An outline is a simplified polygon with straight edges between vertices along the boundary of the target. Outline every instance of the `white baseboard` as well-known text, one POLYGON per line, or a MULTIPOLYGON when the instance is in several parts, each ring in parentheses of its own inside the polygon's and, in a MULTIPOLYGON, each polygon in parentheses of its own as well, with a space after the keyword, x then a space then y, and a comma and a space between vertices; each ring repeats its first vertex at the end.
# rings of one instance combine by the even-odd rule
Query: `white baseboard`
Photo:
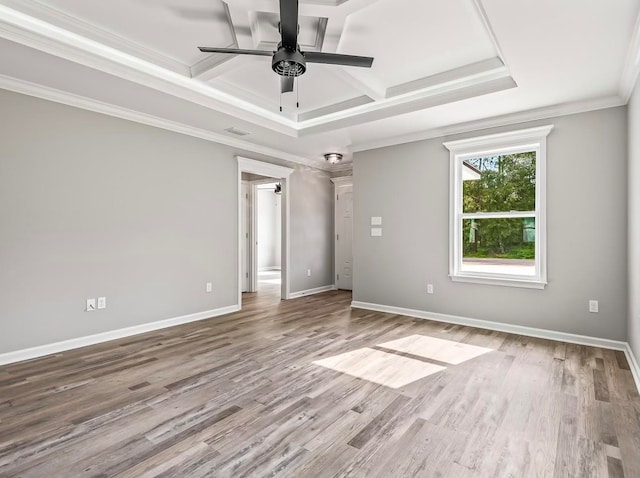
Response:
POLYGON ((521 335, 552 340, 615 350, 624 352, 632 374, 638 392, 640 392, 640 367, 630 346, 627 342, 613 340, 581 335, 549 330, 509 324, 438 313, 434 313, 418 310, 363 302, 353 301, 350 307, 402 315, 441 322, 449 323, 521 335))
POLYGON ((376 311, 404 315, 418 318, 467 326, 551 340, 623 351, 627 351, 627 342, 581 335, 549 330, 477 319, 431 312, 362 302, 353 301, 350 307, 376 311))
POLYGON ((316 294, 333 290, 337 290, 335 284, 323 286, 311 289, 295 292, 289 294, 289 299, 293 299, 305 296, 316 294))
POLYGON ((0 365, 8 364, 44 356, 126 337, 196 321, 227 314, 240 310, 239 304, 177 317, 134 326, 58 342, 16 351, 0 354, 0 365))
POLYGON ((630 343, 626 343, 625 352, 626 357, 628 362, 637 388, 640 393, 640 367, 638 362, 629 344, 630 343))

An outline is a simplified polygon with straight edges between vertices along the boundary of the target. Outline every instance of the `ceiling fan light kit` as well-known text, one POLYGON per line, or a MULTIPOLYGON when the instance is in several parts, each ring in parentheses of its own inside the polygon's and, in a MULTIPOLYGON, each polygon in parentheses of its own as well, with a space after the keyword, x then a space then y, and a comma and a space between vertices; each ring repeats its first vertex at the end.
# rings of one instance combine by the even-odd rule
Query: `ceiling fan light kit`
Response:
POLYGON ((347 66, 352 66, 370 68, 374 59, 370 57, 337 54, 312 51, 308 52, 301 51, 297 42, 299 29, 298 18, 298 0, 280 0, 280 19, 279 28, 281 36, 281 41, 276 52, 272 52, 261 50, 255 50, 209 47, 198 47, 201 52, 210 53, 238 54, 262 56, 272 56, 272 70, 281 76, 281 93, 292 92, 294 88, 294 79, 306 72, 306 63, 320 63, 347 66))

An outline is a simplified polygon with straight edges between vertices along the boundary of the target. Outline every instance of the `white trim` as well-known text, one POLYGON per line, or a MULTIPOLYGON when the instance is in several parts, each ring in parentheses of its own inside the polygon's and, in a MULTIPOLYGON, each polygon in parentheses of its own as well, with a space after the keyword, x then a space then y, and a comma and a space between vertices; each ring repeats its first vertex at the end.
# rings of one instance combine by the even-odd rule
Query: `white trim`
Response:
POLYGON ((58 103, 123 119, 159 128, 245 150, 249 152, 280 158, 289 161, 329 171, 334 169, 326 161, 307 158, 265 146, 259 145, 224 134, 217 133, 187 125, 144 113, 113 105, 90 98, 69 93, 56 89, 40 85, 0 74, 0 88, 22 94, 39 98, 58 103))
POLYGON ((547 283, 546 198, 546 138, 553 128, 553 124, 537 127, 482 136, 442 143, 450 152, 449 275, 452 281, 481 283, 491 285, 533 288, 542 289, 547 283), (463 213, 462 203, 463 161, 468 158, 497 154, 513 153, 533 150, 536 154, 536 172, 535 211, 513 213, 509 212, 463 213), (471 273, 462 270, 462 220, 475 217, 497 218, 510 217, 535 217, 535 276, 515 275, 475 271, 471 273))
POLYGON ((237 157, 238 165, 242 170, 242 171, 278 179, 289 177, 294 170, 292 168, 281 166, 274 164, 238 156, 237 157))
POLYGON ((589 336, 510 324, 452 315, 378 304, 353 301, 350 307, 402 315, 440 322, 448 323, 526 336, 609 349, 623 351, 628 347, 626 342, 589 336))
MULTIPOLYGON (((378 100, 370 104, 369 112, 351 108, 345 118, 328 115, 311 123, 297 122, 268 108, 261 108, 234 95, 230 95, 205 82, 196 81, 173 70, 182 69, 185 65, 171 61, 157 53, 106 32, 97 36, 92 33, 91 25, 76 19, 62 20, 66 15, 29 5, 25 6, 17 0, 9 0, 0 6, 0 36, 12 41, 172 95, 293 137, 297 137, 361 123, 360 115, 369 120, 379 119, 423 108, 492 92, 515 86, 506 67, 498 76, 511 82, 497 81, 486 78, 484 86, 480 78, 467 78, 467 85, 440 85, 440 89, 453 90, 442 98, 432 98, 434 92, 418 91, 401 101, 406 104, 402 109, 396 103, 387 103, 379 95, 363 90, 368 95, 378 100)), ((520 119, 509 120, 508 124, 626 104, 640 67, 640 20, 636 25, 619 89, 620 95, 551 107, 508 115, 520 119)), ((469 126, 475 122, 424 131, 353 146, 352 151, 359 151, 432 137, 485 128, 499 120, 492 118, 478 122, 484 126, 469 126)), ((480 0, 474 0, 475 7, 500 56, 500 48, 484 13, 480 0)), ((340 29, 352 8, 350 2, 345 5, 344 17, 332 19, 333 33, 340 29)), ((328 51, 337 46, 331 42, 328 51)))
POLYGON ((317 294, 333 290, 337 290, 335 284, 323 286, 306 290, 290 293, 289 298, 292 299, 299 298, 305 296, 317 294))
MULTIPOLYGON (((238 297, 238 304, 242 305, 242 256, 241 251, 242 231, 241 227, 242 215, 242 192, 241 185, 243 172, 267 176, 271 178, 279 179, 282 185, 282 238, 281 242, 282 252, 281 270, 282 274, 281 297, 284 301, 290 298, 290 205, 289 178, 294 169, 248 158, 236 156, 238 168, 237 173, 237 180, 238 192, 237 196, 238 230, 238 265, 237 269, 238 297)), ((257 270, 257 266, 252 265, 252 276, 257 270)), ((252 236, 252 247, 254 247, 255 240, 252 236)), ((252 254, 252 261, 255 261, 255 254, 252 254)), ((255 183, 251 188, 254 193, 255 183)), ((253 276, 252 280, 257 279, 253 276)))
POLYGON ((347 127, 361 125, 366 122, 395 117, 400 115, 501 91, 518 87, 505 69, 488 73, 484 75, 474 75, 464 80, 447 82, 385 99, 368 103, 345 110, 328 114, 321 117, 297 122, 297 137, 303 137, 347 127))
POLYGON ((452 152, 454 152, 459 155, 462 154, 468 155, 483 154, 487 152, 491 152, 497 149, 502 150, 511 147, 518 146, 523 143, 532 142, 537 142, 541 137, 545 137, 550 133, 554 126, 552 125, 537 127, 511 131, 452 141, 444 142, 443 145, 452 152))
POLYGON ((353 153, 413 142, 484 130, 491 128, 503 127, 540 120, 581 113, 626 105, 627 101, 618 96, 612 96, 556 105, 523 111, 440 127, 420 131, 412 133, 399 135, 372 141, 351 145, 350 149, 353 153))
MULTIPOLYGON (((509 75, 506 68, 481 75, 473 75, 429 88, 417 90, 403 96, 377 101, 313 119, 297 122, 268 108, 261 107, 235 95, 231 95, 206 82, 198 81, 152 62, 17 10, 0 4, 0 37, 88 67, 174 96, 293 137, 354 125, 363 121, 379 119, 418 110, 433 104, 441 104, 515 87, 515 82, 509 75)), ((334 17, 326 33, 330 38, 339 24, 338 18, 334 17)), ((348 10, 340 9, 344 15, 348 15, 348 10)), ((91 30, 87 25, 83 33, 91 30)), ((231 14, 235 27, 236 23, 231 14)))
POLYGON ((42 21, 59 27, 76 34, 138 57, 184 75, 189 75, 189 65, 134 41, 129 38, 125 38, 86 20, 81 20, 63 11, 44 4, 40 1, 8 0, 2 0, 4 6, 42 21))
POLYGON ((123 338, 148 332, 228 314, 240 310, 239 304, 186 315, 115 330, 53 343, 16 351, 0 354, 0 365, 18 362, 96 344, 123 338))
POLYGON ((330 181, 333 182, 336 187, 345 186, 353 186, 353 176, 339 176, 341 177, 330 178, 330 181))
POLYGON ((631 348, 629 343, 626 343, 625 351, 625 355, 635 382, 637 390, 640 392, 640 366, 631 348))
POLYGON ((262 109, 242 99, 231 96, 200 81, 196 81, 186 76, 70 31, 0 4, 0 37, 59 57, 174 96, 291 136, 296 138, 298 129, 296 123, 272 111, 262 109))
POLYGON ((548 282, 534 279, 521 279, 513 277, 489 277, 486 275, 480 275, 476 276, 463 272, 459 272, 455 275, 448 275, 453 282, 460 282, 502 286, 537 289, 544 289, 548 282))
POLYGON ((454 324, 538 338, 620 351, 624 352, 632 374, 637 389, 640 393, 640 367, 628 342, 614 340, 582 335, 550 330, 510 324, 439 313, 434 313, 420 310, 356 301, 352 301, 351 307, 380 312, 403 315, 422 319, 454 324))

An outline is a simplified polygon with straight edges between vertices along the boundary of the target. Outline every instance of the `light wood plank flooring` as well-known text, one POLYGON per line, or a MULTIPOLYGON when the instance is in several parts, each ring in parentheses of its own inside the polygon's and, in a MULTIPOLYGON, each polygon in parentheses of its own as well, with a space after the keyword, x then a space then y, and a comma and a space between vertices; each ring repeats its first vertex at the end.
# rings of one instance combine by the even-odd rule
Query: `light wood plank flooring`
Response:
POLYGON ((640 400, 623 353, 349 308, 351 294, 335 291, 281 303, 271 291, 245 295, 241 312, 16 364, 0 367, 0 477, 313 477, 354 476, 361 477, 640 477, 640 400))

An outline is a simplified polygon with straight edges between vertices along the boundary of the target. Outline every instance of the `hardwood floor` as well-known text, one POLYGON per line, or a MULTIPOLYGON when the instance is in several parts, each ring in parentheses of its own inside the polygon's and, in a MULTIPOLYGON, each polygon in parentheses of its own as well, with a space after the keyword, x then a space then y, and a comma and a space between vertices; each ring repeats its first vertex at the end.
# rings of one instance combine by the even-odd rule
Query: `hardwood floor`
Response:
POLYGON ((245 295, 241 312, 20 363, 0 367, 0 477, 240 477, 247 476, 326 477, 339 476, 378 477, 533 477, 640 477, 640 399, 623 353, 349 308, 351 294, 336 291, 284 302, 270 292, 245 295))

